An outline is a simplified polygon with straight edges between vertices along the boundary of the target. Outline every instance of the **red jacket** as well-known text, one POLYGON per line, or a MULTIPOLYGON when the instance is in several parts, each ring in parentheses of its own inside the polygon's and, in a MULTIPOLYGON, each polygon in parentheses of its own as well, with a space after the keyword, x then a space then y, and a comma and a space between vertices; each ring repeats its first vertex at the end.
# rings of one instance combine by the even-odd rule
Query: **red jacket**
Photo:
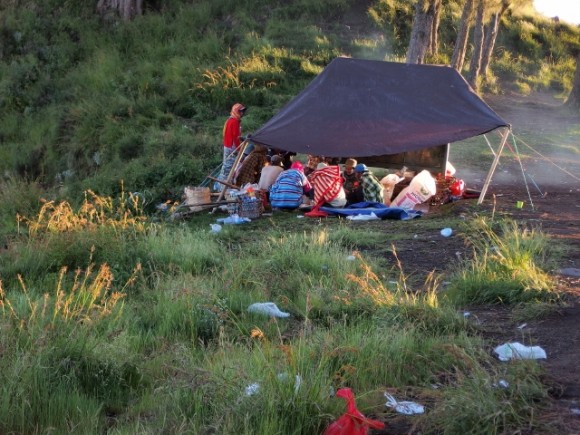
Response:
POLYGON ((236 149, 240 145, 241 127, 241 123, 240 119, 230 116, 225 123, 223 131, 223 143, 224 147, 228 148, 232 148, 233 145, 236 149))

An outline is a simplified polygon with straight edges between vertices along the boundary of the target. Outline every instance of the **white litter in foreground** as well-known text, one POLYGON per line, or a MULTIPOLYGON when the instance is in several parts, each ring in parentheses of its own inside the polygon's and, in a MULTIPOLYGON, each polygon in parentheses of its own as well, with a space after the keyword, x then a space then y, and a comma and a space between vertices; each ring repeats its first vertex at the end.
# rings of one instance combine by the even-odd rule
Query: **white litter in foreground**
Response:
POLYGON ((408 401, 402 401, 398 402, 393 396, 385 392, 384 395, 387 400, 385 405, 388 407, 394 408, 397 412, 405 415, 422 414, 424 413, 424 407, 421 405, 414 402, 408 401))
POLYGON ((512 343, 506 343, 495 348, 494 351, 497 354, 500 361, 508 361, 514 359, 547 359, 546 353, 540 346, 533 346, 529 347, 517 342, 512 343))
POLYGON ((452 235, 453 231, 451 228, 443 228, 440 232, 441 235, 445 237, 450 237, 452 235))
POLYGON ((226 218, 222 218, 218 219, 217 220, 218 223, 229 224, 240 224, 248 222, 251 222, 251 219, 243 217, 240 217, 240 216, 236 214, 232 214, 232 215, 226 218))
MULTIPOLYGON (((245 396, 252 396, 259 393, 261 387, 259 383, 252 383, 245 388, 245 396)), ((281 383, 285 383, 292 379, 290 375, 286 373, 279 373, 277 376, 277 380, 281 383)), ((298 373, 295 378, 294 387, 294 391, 296 395, 302 383, 302 378, 298 373)))
POLYGON ((499 388, 503 388, 505 389, 509 388, 509 382, 503 379, 500 379, 498 382, 493 384, 493 387, 499 388))
POLYGON ((251 396, 255 394, 259 391, 260 387, 261 386, 257 383, 255 383, 248 385, 245 389, 245 395, 247 396, 251 396))
POLYGON ((269 302, 265 303, 255 303, 249 306, 247 311, 253 313, 262 314, 275 317, 284 318, 291 316, 289 313, 283 312, 279 309, 275 303, 269 302))
POLYGON ((364 214, 350 215, 345 218, 349 220, 360 221, 380 220, 380 218, 373 212, 369 213, 371 214, 364 214))
POLYGON ((212 234, 213 233, 217 233, 221 231, 222 230, 222 226, 218 224, 210 224, 212 234))

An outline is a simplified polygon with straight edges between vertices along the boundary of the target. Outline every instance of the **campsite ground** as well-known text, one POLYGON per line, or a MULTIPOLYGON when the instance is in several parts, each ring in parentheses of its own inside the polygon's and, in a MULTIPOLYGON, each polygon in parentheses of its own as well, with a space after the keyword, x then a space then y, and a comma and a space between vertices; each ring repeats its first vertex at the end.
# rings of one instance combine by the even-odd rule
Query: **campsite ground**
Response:
MULTIPOLYGON (((420 288, 426 277, 433 272, 439 278, 440 288, 444 288, 459 258, 469 258, 471 251, 460 234, 470 230, 463 225, 479 214, 507 217, 529 227, 538 228, 551 237, 556 250, 561 249, 561 256, 548 269, 555 279, 557 290, 562 296, 561 303, 540 315, 522 317, 520 307, 500 305, 469 306, 463 307, 487 341, 490 355, 496 345, 517 341, 529 345, 539 345, 547 352, 547 360, 539 361, 545 370, 543 381, 549 388, 549 404, 534 414, 534 418, 554 434, 580 434, 580 371, 577 364, 580 359, 580 200, 580 115, 565 108, 560 100, 549 94, 535 94, 528 96, 515 95, 487 96, 486 101, 503 118, 512 125, 514 137, 510 137, 483 203, 479 206, 476 199, 463 200, 439 206, 431 206, 423 218, 406 221, 356 221, 356 227, 372 234, 379 232, 382 243, 376 243, 376 238, 358 243, 356 247, 362 254, 378 258, 385 269, 401 267, 413 289, 420 288), (454 230, 451 237, 442 237, 439 230, 449 226, 454 230), (525 202, 521 209, 516 207, 517 200, 525 202), (515 157, 520 154, 521 162, 515 157)), ((469 189, 481 190, 493 157, 485 142, 480 138, 479 144, 472 141, 452 145, 450 159, 457 170, 456 177, 463 179, 469 189)), ((293 219, 287 213, 280 216, 286 229, 298 231, 313 225, 331 226, 342 225, 335 219, 293 219)), ((414 417, 400 416, 395 419, 389 416, 386 431, 373 433, 420 434, 413 426, 414 417)), ((546 433, 534 428, 521 428, 521 434, 546 433)), ((489 133, 490 144, 497 148, 499 136, 489 133)), ((269 226, 279 219, 260 223, 269 226)))
MULTIPOLYGON (((556 242, 568 247, 557 265, 551 271, 557 279, 558 289, 564 297, 562 305, 545 316, 527 322, 519 321, 513 316, 513 308, 503 306, 465 307, 489 342, 490 352, 494 346, 510 341, 517 341, 545 348, 548 358, 541 363, 545 369, 545 381, 550 387, 551 404, 536 417, 554 427, 553 434, 580 434, 580 372, 578 365, 580 352, 580 178, 580 117, 561 106, 561 102, 546 94, 529 96, 503 96, 491 97, 486 100, 498 114, 511 123, 521 152, 524 141, 531 146, 523 151, 522 165, 528 175, 528 193, 520 165, 509 149, 501 160, 485 201, 479 207, 473 199, 431 208, 424 218, 441 223, 441 218, 448 218, 450 222, 457 222, 457 217, 487 211, 506 216, 533 227, 539 227, 556 242), (521 210, 514 206, 520 200, 525 202, 521 210), (557 139, 541 143, 544 137, 557 139), (546 159, 534 152, 539 151, 546 159)), ((456 262, 457 256, 468 255, 462 237, 441 238, 438 228, 427 227, 421 231, 414 231, 408 238, 396 241, 397 255, 407 274, 421 278, 431 271, 445 276, 456 262)), ((454 161, 458 177, 463 178, 469 188, 481 189, 487 172, 480 168, 463 167, 461 161, 454 161)), ((415 433, 408 418, 390 422, 386 433, 415 433)), ((524 428, 521 433, 539 433, 524 428)))

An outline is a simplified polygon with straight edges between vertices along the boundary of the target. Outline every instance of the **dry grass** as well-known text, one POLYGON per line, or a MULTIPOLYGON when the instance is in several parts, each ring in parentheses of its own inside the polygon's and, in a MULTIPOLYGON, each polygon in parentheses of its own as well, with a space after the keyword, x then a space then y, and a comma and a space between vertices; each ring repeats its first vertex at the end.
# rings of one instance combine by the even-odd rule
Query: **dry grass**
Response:
POLYGON ((131 193, 127 194, 123 191, 117 200, 110 197, 100 196, 90 190, 86 190, 84 201, 76 212, 67 200, 59 203, 52 201, 45 202, 36 218, 31 219, 18 215, 18 221, 27 225, 31 237, 44 233, 57 233, 81 230, 91 230, 101 227, 108 227, 116 229, 132 229, 138 231, 143 231, 147 217, 144 215, 140 197, 131 193))

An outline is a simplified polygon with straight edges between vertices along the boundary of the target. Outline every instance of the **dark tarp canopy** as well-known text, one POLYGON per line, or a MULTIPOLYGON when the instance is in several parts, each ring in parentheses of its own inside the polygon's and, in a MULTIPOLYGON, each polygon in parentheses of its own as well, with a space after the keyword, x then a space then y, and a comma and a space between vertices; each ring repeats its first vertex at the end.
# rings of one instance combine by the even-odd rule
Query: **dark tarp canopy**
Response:
POLYGON ((412 151, 449 143, 479 135, 509 125, 495 113, 470 87, 460 74, 452 67, 396 63, 346 58, 336 58, 302 91, 251 136, 251 140, 271 147, 300 153, 322 155, 329 157, 355 157, 378 156, 412 151))

